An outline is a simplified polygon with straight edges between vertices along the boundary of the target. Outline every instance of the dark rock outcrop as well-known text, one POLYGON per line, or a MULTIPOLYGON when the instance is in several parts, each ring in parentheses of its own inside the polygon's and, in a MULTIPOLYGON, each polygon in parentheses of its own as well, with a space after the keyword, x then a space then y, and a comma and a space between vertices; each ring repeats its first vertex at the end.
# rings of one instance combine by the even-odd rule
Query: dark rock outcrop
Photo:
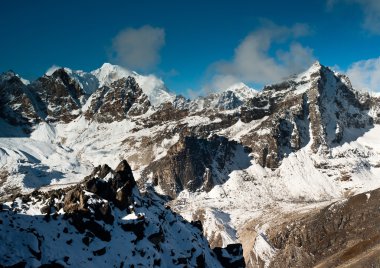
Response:
POLYGON ((213 250, 221 264, 225 267, 246 267, 245 264, 244 258, 242 257, 243 253, 242 245, 240 244, 230 244, 225 248, 215 247, 213 250))
POLYGON ((123 160, 117 167, 114 171, 106 165, 102 166, 98 166, 90 176, 86 177, 83 183, 84 189, 97 195, 102 198, 113 202, 118 208, 122 209, 126 208, 133 203, 132 196, 132 191, 136 184, 133 176, 132 171, 127 161, 123 160), (110 177, 106 179, 107 175, 110 177))

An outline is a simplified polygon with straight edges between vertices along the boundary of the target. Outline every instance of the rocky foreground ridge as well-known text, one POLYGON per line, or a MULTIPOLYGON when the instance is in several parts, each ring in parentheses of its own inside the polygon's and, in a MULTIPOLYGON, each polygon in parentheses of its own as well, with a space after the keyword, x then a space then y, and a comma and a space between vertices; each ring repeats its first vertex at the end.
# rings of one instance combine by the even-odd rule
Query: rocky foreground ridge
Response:
POLYGON ((202 233, 202 224, 198 222, 188 222, 163 204, 163 200, 153 191, 140 192, 137 187, 129 165, 126 161, 122 161, 114 171, 106 165, 98 167, 80 183, 72 187, 44 192, 36 190, 30 194, 13 196, 12 200, 1 203, 0 218, 0 249, 2 253, 0 259, 0 267, 66 267, 70 266, 119 267, 245 267, 240 244, 230 245, 226 248, 214 248, 212 251, 202 233))

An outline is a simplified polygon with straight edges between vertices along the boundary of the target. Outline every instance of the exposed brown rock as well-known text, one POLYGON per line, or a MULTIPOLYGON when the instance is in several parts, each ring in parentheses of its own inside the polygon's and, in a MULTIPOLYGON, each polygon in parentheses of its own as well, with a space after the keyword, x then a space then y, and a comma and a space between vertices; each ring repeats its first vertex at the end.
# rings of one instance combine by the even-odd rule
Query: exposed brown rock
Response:
POLYGON ((380 220, 379 201, 380 203, 380 189, 376 190, 354 196, 343 202, 337 202, 315 213, 303 217, 295 222, 287 222, 280 226, 271 228, 268 233, 271 243, 278 251, 271 263, 270 267, 293 267, 297 266, 308 267, 335 267, 343 265, 346 267, 360 267, 360 261, 363 257, 363 262, 369 267, 373 267, 380 264, 379 259, 377 254, 380 253, 380 228, 378 224, 380 220))
POLYGON ((77 211, 81 211, 85 212, 88 210, 86 202, 87 204, 88 197, 86 197, 81 187, 79 186, 78 186, 73 189, 67 192, 66 196, 65 194, 64 205, 63 210, 67 213, 73 213, 77 211))

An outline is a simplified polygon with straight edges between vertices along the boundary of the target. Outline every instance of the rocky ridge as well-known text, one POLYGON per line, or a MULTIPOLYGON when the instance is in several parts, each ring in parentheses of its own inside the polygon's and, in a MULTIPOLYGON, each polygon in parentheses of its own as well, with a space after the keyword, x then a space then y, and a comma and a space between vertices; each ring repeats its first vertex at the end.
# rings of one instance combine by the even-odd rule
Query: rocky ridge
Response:
POLYGON ((160 197, 151 191, 139 192, 130 167, 126 161, 122 161, 113 171, 108 165, 99 166, 79 184, 68 188, 42 192, 37 190, 27 195, 18 195, 1 204, 0 217, 1 230, 0 237, 2 242, 0 246, 2 254, 0 265, 5 267, 17 265, 19 267, 49 265, 61 267, 84 265, 99 266, 109 266, 178 267, 236 267, 244 267, 241 245, 231 245, 225 249, 217 248, 212 251, 202 233, 202 225, 198 222, 188 223, 180 216, 172 212, 169 207, 165 207, 160 197))

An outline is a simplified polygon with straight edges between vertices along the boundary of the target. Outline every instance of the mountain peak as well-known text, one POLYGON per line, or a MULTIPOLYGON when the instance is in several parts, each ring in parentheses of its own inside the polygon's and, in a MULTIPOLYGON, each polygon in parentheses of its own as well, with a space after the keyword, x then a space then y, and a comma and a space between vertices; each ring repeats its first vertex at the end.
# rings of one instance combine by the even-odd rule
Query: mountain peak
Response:
POLYGON ((105 64, 104 62, 100 68, 102 69, 107 68, 111 68, 115 66, 115 65, 112 64, 108 62, 105 62, 105 64))
POLYGON ((30 82, 27 80, 23 78, 16 73, 12 70, 9 70, 0 74, 0 84, 6 81, 8 81, 12 79, 20 80, 24 85, 28 85, 30 82))
POLYGON ((250 87, 244 83, 243 82, 239 82, 239 83, 234 84, 226 89, 224 92, 230 91, 234 93, 236 96, 237 97, 242 100, 254 97, 258 92, 258 91, 250 87))
POLYGON ((318 61, 315 61, 312 65, 303 72, 302 72, 291 77, 290 78, 289 80, 294 80, 295 82, 308 81, 317 76, 320 74, 321 70, 327 70, 328 68, 323 65, 318 61))
MULTIPOLYGON (((132 72, 130 71, 126 68, 119 65, 108 63, 110 62, 106 62, 104 63, 103 63, 101 67, 98 69, 96 70, 111 71, 120 71, 118 72, 123 71, 125 71, 132 72)), ((94 71, 96 71, 95 69, 94 71)))
POLYGON ((69 72, 65 69, 67 68, 59 68, 55 70, 51 75, 52 76, 55 78, 61 78, 68 79, 69 77, 69 72))
POLYGON ((16 76, 16 74, 13 70, 9 69, 9 70, 3 73, 4 74, 15 76, 16 76))
POLYGON ((238 83, 233 84, 225 89, 224 91, 234 91, 239 90, 244 88, 245 89, 250 89, 246 84, 242 82, 238 82, 238 83))
POLYGON ((0 79, 3 80, 8 80, 13 77, 18 75, 12 70, 9 70, 0 74, 0 79))
POLYGON ((317 60, 310 66, 320 67, 324 66, 317 60))
POLYGON ((108 71, 108 72, 112 71, 116 71, 121 69, 125 69, 123 68, 118 65, 114 65, 110 63, 106 62, 107 63, 103 63, 101 67, 98 69, 96 70, 108 71))
POLYGON ((322 64, 318 61, 316 61, 303 73, 310 73, 310 74, 318 72, 323 68, 327 68, 325 66, 321 65, 322 64))
POLYGON ((93 71, 90 73, 93 75, 99 80, 99 85, 100 87, 104 85, 110 85, 111 83, 124 77, 132 76, 132 72, 122 67, 117 65, 113 65, 109 63, 104 63, 100 68, 93 71))

